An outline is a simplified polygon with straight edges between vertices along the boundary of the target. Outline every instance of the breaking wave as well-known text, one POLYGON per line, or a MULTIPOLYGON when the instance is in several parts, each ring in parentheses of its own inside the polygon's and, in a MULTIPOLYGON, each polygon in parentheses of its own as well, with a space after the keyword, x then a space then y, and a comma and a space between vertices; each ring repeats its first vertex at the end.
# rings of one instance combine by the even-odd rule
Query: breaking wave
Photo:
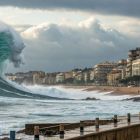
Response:
POLYGON ((130 99, 135 96, 125 95, 111 95, 111 92, 107 92, 91 91, 87 91, 83 88, 78 89, 70 88, 66 88, 62 86, 41 86, 37 85, 31 86, 27 86, 23 85, 24 87, 29 89, 31 91, 35 93, 39 93, 38 92, 42 95, 46 95, 48 96, 60 98, 64 98, 78 100, 83 100, 87 98, 90 98, 94 100, 121 100, 130 99))
POLYGON ((6 64, 9 63, 14 63, 12 64, 16 67, 19 67, 21 63, 23 65, 22 52, 25 46, 21 38, 17 32, 13 30, 14 29, 5 24, 1 22, 0 23, 0 96, 8 97, 25 98, 30 98, 47 99, 59 99, 57 98, 51 97, 43 95, 37 94, 35 94, 27 90, 23 90, 20 86, 18 86, 15 84, 13 84, 5 79, 4 75, 5 69, 6 64))

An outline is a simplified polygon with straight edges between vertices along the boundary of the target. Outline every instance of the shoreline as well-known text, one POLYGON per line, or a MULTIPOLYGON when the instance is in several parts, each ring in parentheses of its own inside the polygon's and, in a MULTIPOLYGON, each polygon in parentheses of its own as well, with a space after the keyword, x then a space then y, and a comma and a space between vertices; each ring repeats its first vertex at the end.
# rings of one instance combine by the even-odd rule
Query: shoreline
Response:
POLYGON ((106 86, 93 86, 89 85, 85 86, 87 85, 83 86, 79 86, 75 85, 77 86, 69 85, 63 85, 61 86, 68 89, 69 88, 78 89, 82 89, 84 91, 98 91, 99 93, 102 92, 112 92, 109 94, 114 95, 130 95, 135 96, 140 95, 140 87, 120 87, 106 86))

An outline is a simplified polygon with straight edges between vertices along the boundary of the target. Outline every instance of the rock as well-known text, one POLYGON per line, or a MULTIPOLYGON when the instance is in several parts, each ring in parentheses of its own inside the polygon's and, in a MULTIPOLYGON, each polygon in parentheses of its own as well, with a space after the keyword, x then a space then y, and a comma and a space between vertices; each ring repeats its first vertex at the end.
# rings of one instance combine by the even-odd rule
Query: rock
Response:
POLYGON ((128 101, 131 100, 135 102, 139 102, 140 101, 140 97, 132 97, 134 98, 124 99, 128 101))
POLYGON ((88 97, 85 99, 82 100, 100 100, 93 97, 91 98, 92 97, 88 97))

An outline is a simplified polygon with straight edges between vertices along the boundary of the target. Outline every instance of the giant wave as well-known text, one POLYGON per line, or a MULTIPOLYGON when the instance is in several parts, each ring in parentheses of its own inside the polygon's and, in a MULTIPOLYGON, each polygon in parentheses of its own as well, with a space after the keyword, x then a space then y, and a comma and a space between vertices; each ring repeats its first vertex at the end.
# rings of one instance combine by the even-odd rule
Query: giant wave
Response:
POLYGON ((19 67, 23 62, 22 57, 22 52, 25 46, 20 36, 19 35, 14 29, 7 25, 1 22, 0 23, 0 96, 8 97, 25 98, 29 98, 46 99, 60 99, 58 98, 53 97, 37 94, 35 94, 26 90, 21 89, 18 87, 12 84, 7 79, 6 81, 4 75, 5 69, 5 65, 10 62, 11 64, 12 62, 15 67, 19 67))

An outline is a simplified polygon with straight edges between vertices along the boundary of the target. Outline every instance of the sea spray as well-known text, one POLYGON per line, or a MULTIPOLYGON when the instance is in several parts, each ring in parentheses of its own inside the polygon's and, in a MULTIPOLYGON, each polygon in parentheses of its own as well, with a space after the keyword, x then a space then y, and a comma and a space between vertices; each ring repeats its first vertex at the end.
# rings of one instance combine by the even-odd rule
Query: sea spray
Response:
POLYGON ((44 95, 36 94, 34 94, 25 89, 25 90, 19 86, 15 85, 17 84, 12 84, 12 83, 5 79, 4 74, 6 67, 6 66, 10 61, 15 67, 19 67, 23 62, 22 59, 22 52, 25 46, 19 34, 11 27, 1 22, 0 23, 0 96, 4 97, 21 98, 45 99, 57 99, 55 98, 49 97, 44 95))
POLYGON ((62 86, 48 86, 34 85, 30 86, 24 85, 22 86, 28 89, 34 93, 34 94, 39 92, 41 95, 45 95, 53 97, 65 98, 70 99, 80 100, 88 98, 94 98, 95 101, 95 99, 104 100, 122 100, 132 98, 132 96, 128 95, 116 95, 116 96, 111 94, 111 90, 110 92, 99 92, 98 90, 94 91, 87 91, 86 88, 77 89, 73 88, 66 88, 62 86))
POLYGON ((25 46, 20 36, 14 29, 7 25, 1 22, 0 23, 0 73, 2 76, 5 67, 4 63, 8 62, 8 61, 13 63, 15 67, 17 67, 22 63, 23 63, 21 55, 23 50, 25 46))

